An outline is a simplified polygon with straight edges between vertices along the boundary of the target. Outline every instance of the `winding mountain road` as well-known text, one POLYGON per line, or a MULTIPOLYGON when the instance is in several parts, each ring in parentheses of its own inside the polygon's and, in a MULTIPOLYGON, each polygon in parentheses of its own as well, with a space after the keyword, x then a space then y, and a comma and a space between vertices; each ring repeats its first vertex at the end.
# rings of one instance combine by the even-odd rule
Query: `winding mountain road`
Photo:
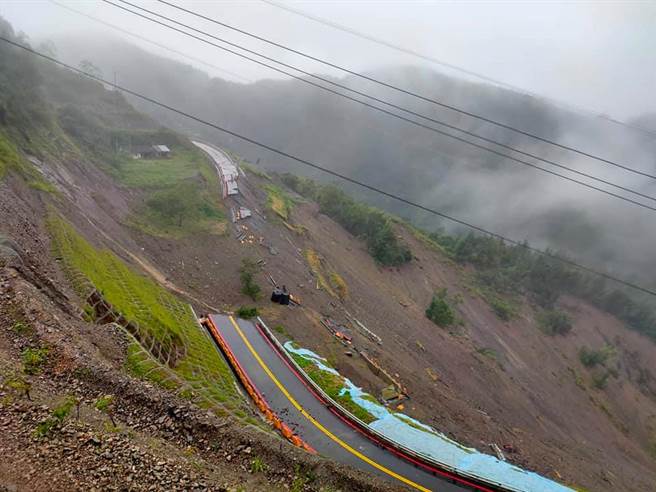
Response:
POLYGON ((210 320, 237 359, 245 372, 276 414, 321 455, 383 477, 421 491, 447 492, 469 490, 488 490, 480 487, 468 486, 465 482, 456 484, 452 483, 453 478, 412 463, 394 452, 378 445, 324 405, 281 355, 271 342, 254 323, 223 315, 210 315, 210 320))

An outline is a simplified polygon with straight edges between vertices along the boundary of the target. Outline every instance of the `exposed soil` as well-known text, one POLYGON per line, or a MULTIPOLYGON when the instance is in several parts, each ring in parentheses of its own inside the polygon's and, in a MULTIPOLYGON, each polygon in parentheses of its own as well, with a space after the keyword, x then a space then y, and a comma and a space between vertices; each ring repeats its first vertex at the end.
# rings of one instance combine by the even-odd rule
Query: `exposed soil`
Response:
MULTIPOLYGON (((656 430, 656 383, 648 371, 656 367, 656 344, 625 328, 620 321, 577 299, 561 299, 561 305, 576 321, 568 336, 549 337, 536 328, 533 308, 525 302, 517 319, 503 323, 470 287, 470 273, 401 228, 397 231, 410 246, 415 258, 401 269, 378 268, 361 243, 308 202, 295 205, 290 222, 308 229, 303 235, 292 231, 267 211, 262 179, 249 175, 240 180, 240 203, 254 210, 254 217, 243 222, 255 240, 239 243, 233 225, 228 235, 199 235, 178 240, 154 238, 124 225, 124 218, 139 196, 118 186, 96 169, 76 163, 73 172, 61 170, 57 181, 65 192, 55 204, 93 244, 108 248, 192 302, 202 312, 254 304, 240 292, 239 268, 242 258, 264 259, 267 263, 256 277, 266 295, 257 304, 270 327, 280 326, 297 342, 327 357, 345 375, 377 396, 388 383, 372 373, 360 356, 347 357, 346 350, 318 321, 323 314, 345 323, 347 311, 384 340, 379 347, 353 329, 354 343, 377 359, 410 390, 404 411, 462 442, 491 454, 490 442, 513 447, 508 460, 565 483, 601 491, 651 491, 656 480, 656 459, 648 453, 656 430), (608 342, 617 347, 617 377, 611 377, 605 389, 594 388, 592 371, 581 364, 577 355, 581 346, 599 348, 608 342), (457 309, 463 324, 448 331, 434 325, 423 314, 435 290, 442 287, 463 297, 457 309), (343 302, 319 289, 302 253, 308 248, 318 251, 328 266, 344 278, 350 294, 343 302), (267 273, 302 299, 303 307, 285 307, 268 303, 267 273)), ((13 437, 1 446, 5 452, 16 452, 18 465, 10 470, 5 459, 1 486, 28 489, 113 487, 115 476, 129 473, 135 445, 147 471, 166 460, 164 477, 212 489, 236 487, 245 480, 250 491, 291 484, 295 462, 313 467, 317 488, 327 484, 346 490, 384 489, 384 485, 343 468, 305 455, 271 436, 210 419, 204 412, 184 406, 183 415, 197 415, 202 424, 189 430, 167 409, 181 405, 166 393, 125 376, 121 368, 125 350, 121 337, 82 322, 77 316, 75 298, 52 258, 42 219, 45 210, 41 196, 12 178, 0 184, 0 231, 20 245, 23 262, 4 270, 3 319, 0 352, 6 365, 16 362, 23 339, 15 338, 9 327, 16 315, 7 301, 33 310, 29 321, 38 325, 38 336, 57 348, 57 360, 76 361, 60 373, 54 369, 65 363, 55 362, 34 385, 34 404, 18 397, 0 409, 0 423, 13 437), (42 454, 30 431, 47 412, 40 406, 79 388, 87 402, 104 392, 119 393, 118 418, 136 437, 117 436, 113 442, 87 445, 88 433, 103 432, 104 422, 84 419, 81 423, 69 420, 42 454), (259 476, 247 472, 254 455, 266 456, 272 470, 259 476), (72 469, 57 469, 66 448, 73 450, 72 469), (93 369, 84 379, 70 376, 77 366, 93 369), (116 458, 118 472, 107 473, 115 461, 100 457, 107 451, 116 458), (216 433, 220 448, 213 450, 207 428, 216 433), (101 487, 94 473, 111 478, 101 487), (52 471, 51 475, 27 473, 31 469, 52 471), (235 451, 241 444, 250 447, 250 454, 235 451), (27 293, 17 301, 17 283, 27 293), (173 428, 163 430, 160 420, 173 423, 173 428), (84 466, 91 471, 84 476, 75 470, 84 466), (184 451, 190 444, 194 449, 189 457, 184 451), (155 447, 141 444, 155 439, 155 447)), ((171 483, 143 480, 136 474, 132 482, 171 490, 171 483)), ((85 412, 94 416, 92 405, 87 403, 85 412)), ((49 163, 55 169, 68 167, 49 163)))
POLYGON ((412 249, 415 259, 403 268, 378 268, 362 244, 310 203, 297 204, 292 213, 292 222, 308 229, 304 236, 292 232, 267 211, 262 179, 249 175, 240 182, 242 204, 264 213, 245 223, 255 240, 241 243, 233 237, 204 236, 175 241, 154 240, 142 235, 137 240, 151 259, 175 282, 210 304, 227 308, 253 303, 240 294, 239 269, 241 258, 263 259, 267 262, 258 278, 268 298, 267 273, 302 299, 304 308, 276 306, 264 300, 258 303, 269 326, 281 325, 299 343, 329 358, 341 372, 377 396, 388 383, 375 376, 361 358, 345 356, 346 349, 318 322, 322 314, 346 323, 346 310, 384 339, 379 347, 353 329, 355 345, 377 358, 390 373, 399 375, 411 394, 403 410, 466 444, 492 454, 489 443, 511 446, 508 460, 563 482, 595 490, 651 490, 656 480, 656 462, 649 452, 656 412, 656 381, 639 381, 638 373, 656 367, 656 344, 624 327, 620 321, 577 299, 561 298, 561 306, 575 319, 574 328, 568 336, 550 337, 540 332, 534 319, 535 309, 525 302, 517 319, 510 322, 500 320, 485 301, 471 290, 471 272, 434 250, 401 227, 398 232, 412 249), (581 346, 601 348, 606 342, 617 346, 618 376, 610 379, 605 389, 596 389, 592 382, 593 372, 582 365, 577 354, 581 346), (316 282, 302 254, 307 247, 316 250, 331 268, 345 279, 351 295, 343 302, 316 288, 316 282), (426 319, 424 312, 436 288, 448 287, 450 295, 463 297, 457 309, 464 326, 445 331, 426 319))
MULTIPOLYGON (((0 263, 0 435, 0 490, 47 491, 96 490, 287 490, 293 486, 303 490, 397 490, 379 479, 312 455, 295 448, 275 434, 242 424, 229 416, 220 418, 143 381, 128 376, 124 368, 127 344, 124 333, 110 325, 99 326, 81 320, 80 304, 52 257, 44 220, 46 209, 40 193, 25 186, 20 180, 11 177, 0 184, 0 230, 5 246, 0 263), (42 436, 35 434, 38 427, 52 417, 68 396, 79 400, 79 419, 76 408, 42 436), (22 355, 27 348, 47 350, 44 360, 32 374, 23 375, 22 355), (105 395, 113 396, 111 418, 95 408, 96 401, 105 395), (14 384, 18 377, 23 383, 29 381, 29 392, 14 384)), ((92 219, 110 222, 114 237, 111 241, 85 218, 86 213, 60 196, 56 204, 97 245, 118 249, 115 243, 134 244, 119 222, 104 212, 92 219)), ((108 180, 107 191, 117 192, 108 180)), ((127 261, 133 257, 122 252, 127 261)))

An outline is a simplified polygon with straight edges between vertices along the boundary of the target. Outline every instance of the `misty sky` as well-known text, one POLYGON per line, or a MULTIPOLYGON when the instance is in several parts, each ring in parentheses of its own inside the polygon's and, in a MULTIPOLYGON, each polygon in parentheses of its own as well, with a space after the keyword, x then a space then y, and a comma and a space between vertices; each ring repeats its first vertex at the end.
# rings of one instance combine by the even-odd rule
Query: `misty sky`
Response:
MULTIPOLYGON (((305 1, 286 4, 424 54, 566 103, 624 119, 648 112, 656 112, 656 99, 652 96, 656 82, 656 2, 497 2, 305 1)), ((187 8, 348 67, 360 70, 399 64, 431 64, 255 0, 247 1, 173 1, 187 8)), ((238 81, 280 76, 275 73, 127 13, 100 1, 57 1, 127 30, 203 59, 229 72, 221 72, 191 60, 185 60, 218 76, 238 81)), ((63 32, 117 32, 45 0, 0 0, 0 14, 35 40, 63 32)), ((311 71, 340 75, 329 69, 172 9, 155 1, 130 0, 138 4, 311 71)), ((181 60, 180 56, 120 34, 150 51, 181 60)))

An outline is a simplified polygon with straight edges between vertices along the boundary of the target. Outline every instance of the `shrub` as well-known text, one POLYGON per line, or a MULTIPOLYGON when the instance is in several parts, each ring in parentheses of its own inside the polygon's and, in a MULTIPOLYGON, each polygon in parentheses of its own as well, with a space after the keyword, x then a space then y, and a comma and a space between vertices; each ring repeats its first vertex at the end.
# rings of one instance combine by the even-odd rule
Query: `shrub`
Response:
POLYGON ((443 288, 434 295, 430 304, 426 311, 426 316, 437 325, 443 327, 447 327, 451 325, 455 322, 455 313, 452 307, 449 305, 447 297, 447 289, 443 288))
POLYGON ((24 371, 27 374, 36 374, 40 372, 42 367, 46 360, 48 352, 47 348, 26 348, 21 355, 24 371))
POLYGON ((241 268, 240 269, 240 277, 242 285, 241 292, 249 297, 255 302, 259 297, 261 292, 260 286, 255 282, 254 277, 255 273, 257 270, 257 265, 252 259, 243 259, 241 268))
POLYGON ((258 309, 255 307, 251 307, 241 306, 237 311, 237 316, 243 319, 250 319, 258 316, 258 309))
POLYGON ((610 345, 606 345, 598 350, 589 349, 586 347, 582 347, 579 351, 579 358, 583 365, 589 368, 595 367, 596 365, 603 364, 612 356, 615 354, 615 348, 610 345))
MULTIPOLYGON (((69 416, 72 409, 79 404, 79 400, 72 396, 67 396, 63 402, 52 410, 50 416, 38 424, 34 432, 36 437, 45 437, 54 428, 61 425, 68 416, 69 416)), ((78 408, 78 418, 79 416, 79 406, 78 408)))
POLYGON ((114 397, 111 395, 106 395, 97 399, 95 403, 95 408, 101 412, 107 415, 111 422, 112 426, 116 427, 116 425, 113 414, 114 414, 114 397))
POLYGON ((31 382, 21 375, 11 375, 5 379, 5 385, 12 390, 21 394, 31 401, 30 393, 31 387, 31 382))
POLYGON ((610 372, 606 371, 604 373, 597 375, 593 376, 593 384, 595 388, 599 389, 603 389, 607 386, 607 382, 610 375, 610 372))
POLYGON ((516 310, 511 304, 504 300, 500 298, 494 297, 490 302, 492 309, 499 319, 504 321, 508 321, 512 319, 516 316, 516 310))
POLYGON ((552 335, 565 335, 572 329, 572 322, 570 316, 564 311, 556 309, 549 309, 541 312, 537 317, 538 325, 545 334, 552 335))

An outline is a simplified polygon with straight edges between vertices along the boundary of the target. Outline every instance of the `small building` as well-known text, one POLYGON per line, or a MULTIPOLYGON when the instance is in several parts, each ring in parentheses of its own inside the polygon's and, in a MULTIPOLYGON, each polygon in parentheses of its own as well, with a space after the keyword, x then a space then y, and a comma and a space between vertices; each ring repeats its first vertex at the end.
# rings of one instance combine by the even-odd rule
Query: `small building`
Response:
POLYGON ((133 145, 132 148, 132 157, 135 159, 146 159, 169 158, 171 154, 171 150, 165 145, 133 145))
POLYGON ((155 154, 153 147, 150 145, 133 145, 131 150, 132 152, 132 157, 135 159, 143 159, 154 158, 155 154))
POLYGON ((154 150, 156 156, 160 158, 169 158, 171 154, 171 150, 165 145, 154 145, 152 146, 154 150))

